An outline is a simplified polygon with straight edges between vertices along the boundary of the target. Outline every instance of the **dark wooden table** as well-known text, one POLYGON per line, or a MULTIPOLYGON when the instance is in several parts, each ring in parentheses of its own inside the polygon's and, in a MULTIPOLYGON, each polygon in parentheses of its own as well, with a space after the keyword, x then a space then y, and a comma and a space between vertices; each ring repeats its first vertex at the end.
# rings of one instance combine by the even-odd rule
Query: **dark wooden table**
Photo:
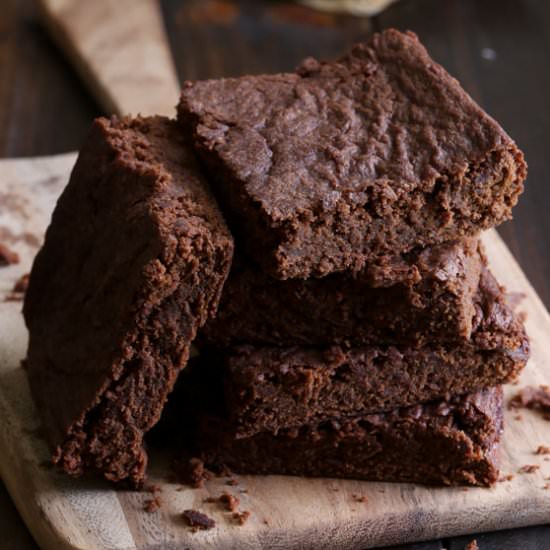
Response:
MULTIPOLYGON (((527 189, 515 211, 515 219, 501 227, 500 231, 546 305, 550 306, 550 63, 550 3, 545 0, 402 0, 379 16, 370 20, 323 14, 285 2, 210 0, 166 0, 162 2, 166 23, 180 78, 192 79, 291 69, 305 56, 335 57, 372 31, 392 26, 417 32, 434 57, 458 78, 475 99, 503 124, 525 152, 530 168, 527 189)), ((40 25, 33 0, 0 0, 0 157, 54 154, 77 149, 92 118, 100 114, 100 110, 40 25)), ((482 550, 550 550, 550 525, 404 546, 403 550, 461 550, 475 537, 482 550)), ((0 548, 7 550, 24 550, 36 547, 0 481, 0 548)))

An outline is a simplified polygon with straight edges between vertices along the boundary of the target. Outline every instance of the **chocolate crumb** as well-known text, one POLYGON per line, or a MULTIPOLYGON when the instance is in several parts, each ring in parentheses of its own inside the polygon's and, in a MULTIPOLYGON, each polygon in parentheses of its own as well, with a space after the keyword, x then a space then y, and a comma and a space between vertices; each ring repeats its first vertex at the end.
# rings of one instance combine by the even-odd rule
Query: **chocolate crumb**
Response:
POLYGON ((520 421, 522 420, 522 416, 518 414, 519 415, 515 415, 514 418, 515 420, 520 421))
POLYGON ((20 259, 18 254, 9 248, 5 244, 0 243, 0 267, 4 267, 10 265, 19 263, 20 259))
POLYGON ((546 385, 541 385, 537 387, 528 386, 520 390, 509 402, 509 408, 512 409, 525 408, 539 411, 546 414, 542 415, 546 420, 550 420, 550 387, 546 385))
POLYGON ((531 464, 529 465, 525 465, 521 467, 518 471, 520 472, 518 473, 533 473, 540 469, 540 465, 531 464))
POLYGON ((226 485, 230 486, 234 486, 238 485, 238 480, 232 478, 226 481, 226 485))
POLYGON ((499 477, 498 482, 501 482, 510 481, 514 479, 514 474, 507 474, 505 475, 501 475, 503 476, 499 477))
POLYGON ((193 532, 200 530, 208 530, 214 528, 216 524, 214 520, 205 514, 196 510, 189 509, 182 512, 182 517, 191 528, 193 532))
POLYGON ((548 446, 540 445, 535 452, 536 455, 546 455, 550 454, 550 447, 548 446))
POLYGON ((224 504, 226 509, 231 512, 235 512, 238 508, 240 502, 239 498, 227 492, 223 492, 219 499, 220 503, 224 504))
POLYGON ((251 514, 251 512, 246 510, 245 511, 239 512, 234 512, 232 516, 236 520, 239 525, 244 525, 249 518, 251 514))
POLYGON ((30 276, 29 274, 24 274, 16 281, 13 287, 12 292, 14 293, 25 294, 27 290, 30 276))
POLYGON ((263 522, 265 525, 269 525, 269 521, 266 519, 264 519, 263 522))
POLYGON ((24 295, 22 294, 10 292, 5 296, 4 301, 5 302, 18 302, 23 301, 24 295))
POLYGON ((249 493, 248 492, 248 490, 246 489, 240 489, 239 492, 245 494, 249 493))
POLYGON ((198 458, 191 458, 187 460, 177 461, 173 462, 173 468, 177 475, 180 482, 189 485, 194 488, 199 488, 203 487, 205 481, 212 479, 213 475, 205 466, 203 461, 198 458))
POLYGON ((465 548, 465 550, 479 550, 479 547, 476 539, 474 539, 468 543, 465 548))
POLYGON ((222 504, 225 508, 227 510, 231 512, 235 512, 238 508, 240 502, 240 498, 225 491, 218 497, 208 497, 203 500, 203 502, 208 503, 214 503, 218 502, 222 504))
POLYGON ((365 503, 368 501, 368 497, 365 495, 360 495, 356 493, 352 493, 352 499, 356 502, 365 503))
POLYGON ((158 510, 161 506, 162 502, 159 496, 155 494, 154 498, 145 500, 143 508, 145 512, 149 513, 153 513, 158 510))

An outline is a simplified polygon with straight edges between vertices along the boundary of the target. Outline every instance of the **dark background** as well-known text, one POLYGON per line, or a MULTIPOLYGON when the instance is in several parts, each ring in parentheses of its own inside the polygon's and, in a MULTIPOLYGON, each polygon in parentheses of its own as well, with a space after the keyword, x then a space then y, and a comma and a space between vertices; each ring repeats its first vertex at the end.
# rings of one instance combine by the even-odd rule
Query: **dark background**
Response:
MULTIPOLYGON (((392 26, 417 33, 434 58, 445 66, 480 104, 503 125, 524 151, 529 165, 529 176, 524 194, 514 212, 514 220, 498 229, 548 308, 550 303, 550 194, 547 189, 550 166, 550 3, 546 0, 401 0, 377 17, 371 19, 336 16, 310 10, 288 2, 212 0, 162 0, 162 8, 180 80, 290 70, 306 55, 329 58, 340 55, 353 43, 364 39, 373 31, 392 26)), ((33 0, 0 0, 0 157, 48 155, 78 149, 92 118, 103 113, 41 27, 33 0)), ((475 536, 481 550, 529 550, 550 549, 550 526, 475 536)), ((7 550, 36 548, 0 481, 0 548, 7 550)), ((475 535, 444 541, 405 546, 402 550, 462 550, 475 535)))

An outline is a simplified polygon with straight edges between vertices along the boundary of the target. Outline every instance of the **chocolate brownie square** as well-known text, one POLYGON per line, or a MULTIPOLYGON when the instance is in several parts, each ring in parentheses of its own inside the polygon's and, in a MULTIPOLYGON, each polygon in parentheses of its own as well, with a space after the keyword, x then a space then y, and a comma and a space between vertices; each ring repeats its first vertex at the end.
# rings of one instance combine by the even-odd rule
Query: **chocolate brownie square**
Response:
POLYGON ((475 302, 476 313, 472 335, 469 339, 451 345, 435 341, 419 345, 385 345, 377 344, 349 348, 338 346, 321 348, 241 346, 220 352, 203 354, 197 373, 209 380, 223 378, 225 413, 231 420, 236 438, 248 437, 263 431, 274 432, 346 416, 370 414, 429 401, 451 395, 468 393, 514 380, 525 366, 529 353, 529 344, 522 324, 506 304, 502 290, 485 267, 475 302))
POLYGON ((388 30, 353 48, 347 56, 330 63, 307 59, 295 73, 241 77, 185 83, 178 109, 178 118, 193 141, 213 179, 215 192, 224 206, 233 230, 245 246, 250 256, 275 278, 307 278, 347 270, 357 271, 381 255, 396 254, 474 234, 508 219, 523 187, 527 169, 521 151, 497 123, 487 115, 442 67, 433 61, 414 34, 388 30))
POLYGON ((232 238, 203 177, 199 171, 191 148, 184 141, 175 121, 160 117, 128 119, 95 120, 81 151, 68 184, 58 202, 42 248, 34 261, 23 311, 30 334, 27 362, 31 389, 49 440, 55 450, 54 461, 71 475, 95 470, 114 482, 126 479, 137 485, 144 479, 147 459, 142 437, 157 421, 178 373, 187 363, 190 345, 199 327, 214 313, 231 263, 233 247, 232 238))
POLYGON ((240 255, 234 262, 224 289, 216 317, 208 321, 200 333, 200 345, 206 349, 235 347, 240 345, 288 347, 326 347, 332 344, 359 346, 370 344, 421 344, 432 341, 455 343, 470 339, 476 314, 475 303, 482 267, 486 261, 477 239, 469 239, 442 244, 386 259, 378 264, 371 264, 358 273, 335 273, 319 279, 297 279, 282 281, 270 277, 240 255))
MULTIPOLYGON (((193 451, 210 467, 227 467, 236 473, 270 475, 274 474, 358 479, 391 482, 412 482, 425 484, 490 486, 498 480, 499 445, 503 424, 503 399, 501 387, 494 387, 476 393, 394 410, 380 414, 360 415, 352 418, 334 419, 282 430, 277 433, 263 432, 248 438, 236 438, 231 423, 219 416, 205 415, 196 420, 193 451)), ((188 438, 190 433, 183 431, 184 438, 188 438)))

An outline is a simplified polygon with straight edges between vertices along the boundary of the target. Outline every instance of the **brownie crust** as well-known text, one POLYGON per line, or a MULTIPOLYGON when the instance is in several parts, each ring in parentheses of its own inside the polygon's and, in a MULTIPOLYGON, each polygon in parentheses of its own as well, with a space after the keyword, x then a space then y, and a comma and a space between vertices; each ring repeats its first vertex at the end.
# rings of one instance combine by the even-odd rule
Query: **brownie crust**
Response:
POLYGON ((276 474, 321 477, 330 477, 443 485, 467 485, 490 486, 498 480, 498 452, 503 423, 502 387, 494 387, 477 393, 395 410, 387 413, 359 416, 348 419, 334 419, 318 424, 305 425, 295 429, 281 430, 277 435, 265 432, 243 439, 235 438, 231 425, 218 417, 205 417, 201 420, 196 442, 201 458, 210 466, 226 466, 236 473, 269 475, 276 474))
POLYGON ((34 261, 23 311, 30 334, 27 362, 32 393, 54 453, 54 461, 70 474, 77 475, 96 470, 112 481, 128 480, 137 485, 144 479, 147 459, 142 437, 157 421, 179 371, 187 364, 190 345, 199 327, 215 313, 223 284, 229 271, 233 249, 232 238, 199 170, 190 147, 185 143, 175 122, 161 117, 129 119, 99 119, 94 122, 74 168, 69 183, 58 202, 43 246, 34 261))
POLYGON ((389 29, 354 47, 350 53, 334 63, 306 59, 295 73, 241 77, 185 83, 178 108, 178 118, 193 141, 211 175, 215 190, 236 236, 242 241, 250 257, 263 266, 264 270, 279 279, 317 277, 344 270, 358 271, 382 255, 400 253, 478 233, 511 217, 511 210, 522 191, 527 168, 522 153, 501 127, 476 104, 453 77, 431 59, 414 34, 389 29))
POLYGON ((322 349, 291 347, 287 348, 240 346, 229 351, 205 354, 202 361, 206 377, 224 377, 226 413, 232 420, 237 437, 248 437, 262 431, 278 432, 282 429, 353 415, 375 413, 455 395, 460 395, 515 380, 526 364, 529 354, 529 343, 522 324, 506 304, 503 293, 489 271, 484 269, 475 306, 477 312, 472 338, 455 345, 432 343, 419 346, 395 345, 374 345, 348 348, 337 346, 322 349))
POLYGON ((229 348, 241 345, 286 347, 326 347, 333 344, 352 346, 372 344, 422 344, 433 341, 454 343, 469 340, 476 315, 475 296, 478 291, 480 276, 485 259, 477 239, 472 238, 431 247, 405 255, 386 258, 356 273, 337 273, 318 279, 280 281, 262 273, 254 264, 241 258, 234 262, 223 292, 217 316, 207 322, 200 334, 200 345, 205 348, 229 348))

